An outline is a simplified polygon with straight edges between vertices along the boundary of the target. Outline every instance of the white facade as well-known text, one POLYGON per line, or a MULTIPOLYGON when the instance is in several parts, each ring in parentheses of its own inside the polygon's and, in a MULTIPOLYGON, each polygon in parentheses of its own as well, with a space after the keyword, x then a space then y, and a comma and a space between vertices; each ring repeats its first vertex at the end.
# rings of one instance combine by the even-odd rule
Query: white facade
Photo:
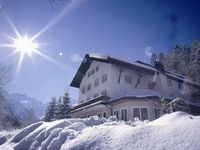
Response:
POLYGON ((139 90, 150 89, 149 87, 149 83, 152 82, 156 82, 155 87, 150 90, 157 92, 159 92, 161 97, 165 97, 173 99, 174 98, 186 94, 190 92, 190 85, 183 83, 182 87, 181 88, 177 85, 179 84, 178 80, 168 78, 167 76, 157 71, 153 74, 151 75, 144 72, 136 89, 135 86, 138 79, 137 71, 135 70, 128 69, 128 68, 121 73, 120 81, 118 84, 119 76, 119 71, 116 65, 108 63, 103 62, 93 61, 90 66, 85 75, 81 81, 79 91, 79 103, 83 103, 84 102, 92 99, 106 93, 106 96, 110 97, 110 99, 116 98, 127 95, 127 94, 131 95, 131 92, 135 93, 134 90, 139 90), (130 83, 128 83, 124 80, 126 76, 130 77, 131 79, 130 83), (105 74, 107 77, 106 81, 102 83, 102 79, 105 74), (95 80, 98 80, 98 85, 95 86, 95 80), (91 89, 87 89, 89 85, 91 85, 91 89), (83 91, 84 88, 84 93, 83 91))
POLYGON ((101 95, 102 95, 103 92, 106 91, 106 95, 109 96, 110 96, 110 90, 111 86, 110 81, 110 66, 112 65, 105 63, 101 62, 93 61, 90 66, 85 75, 81 81, 79 91, 79 103, 82 103, 89 100, 94 99, 92 98, 97 97, 101 95), (102 83, 102 78, 105 74, 107 76, 107 80, 106 81, 102 83), (98 85, 96 86, 94 85, 97 78, 99 81, 98 85), (89 84, 91 84, 91 89, 89 90, 87 89, 89 84), (85 92, 84 93, 82 92, 83 88, 85 88, 85 92), (100 69, 95 69, 98 68, 100 69), (90 74, 89 76, 87 75, 90 74))
POLYGON ((171 100, 178 97, 184 97, 186 94, 189 101, 192 91, 197 91, 199 86, 193 86, 196 84, 191 81, 183 78, 174 74, 167 72, 160 71, 154 67, 150 66, 137 62, 133 63, 134 67, 126 64, 123 67, 123 62, 116 63, 117 59, 113 59, 113 62, 105 61, 106 58, 98 58, 93 60, 88 59, 90 65, 82 63, 81 69, 86 69, 82 76, 78 83, 76 79, 79 76, 80 72, 77 72, 77 77, 74 78, 73 83, 74 87, 79 87, 79 94, 78 107, 72 111, 72 117, 88 117, 92 115, 97 115, 103 117, 107 117, 118 114, 118 118, 124 120, 134 120, 135 113, 141 120, 147 119, 152 120, 158 117, 158 112, 160 108, 160 103, 157 102, 163 97, 167 98, 171 100), (100 100, 98 100, 99 96, 104 96, 108 98, 100 100), (138 80, 140 75, 142 77, 138 80))

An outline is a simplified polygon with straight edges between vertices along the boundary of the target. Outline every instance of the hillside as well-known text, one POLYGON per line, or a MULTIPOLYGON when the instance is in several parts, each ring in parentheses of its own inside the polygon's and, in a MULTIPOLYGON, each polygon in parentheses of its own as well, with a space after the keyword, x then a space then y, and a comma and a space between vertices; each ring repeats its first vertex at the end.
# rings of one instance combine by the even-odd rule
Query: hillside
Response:
POLYGON ((11 104, 16 113, 18 114, 20 113, 20 107, 24 107, 22 108, 21 109, 31 110, 31 108, 34 112, 36 119, 40 119, 42 116, 44 112, 45 108, 45 104, 42 102, 36 99, 32 98, 31 99, 28 95, 24 94, 15 93, 11 94, 10 95, 10 99, 8 100, 11 104))
POLYGON ((45 104, 38 100, 31 98, 25 94, 21 94, 17 93, 11 94, 5 91, 2 91, 4 95, 5 99, 3 102, 3 105, 1 110, 0 119, 0 130, 5 129, 9 129, 19 127, 23 127, 35 122, 41 119, 43 113, 46 106, 45 105, 45 104))
MULTIPOLYGON (((200 116, 192 116, 186 113, 180 112, 177 112, 164 116, 152 122, 130 122, 126 123, 122 121, 117 121, 113 118, 107 120, 94 117, 86 119, 72 119, 60 120, 52 122, 38 122, 29 126, 15 134, 12 138, 8 139, 7 142, 0 146, 0 149, 5 149, 9 150, 14 148, 15 150, 28 149, 32 150, 36 149, 47 150, 55 150, 60 149, 65 150, 92 150, 96 149, 101 150, 112 149, 119 150, 123 149, 130 150, 134 149, 145 150, 158 150, 163 149, 186 150, 199 150, 200 144, 198 137, 200 137, 200 131, 199 133, 200 123, 200 116)), ((4 139, 6 137, 4 132, 4 139)))

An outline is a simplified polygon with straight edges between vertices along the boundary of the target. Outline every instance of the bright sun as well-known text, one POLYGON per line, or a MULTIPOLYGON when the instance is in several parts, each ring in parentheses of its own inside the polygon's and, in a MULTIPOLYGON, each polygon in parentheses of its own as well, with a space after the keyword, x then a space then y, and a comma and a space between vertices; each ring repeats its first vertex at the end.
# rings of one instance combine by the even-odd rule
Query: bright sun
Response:
POLYGON ((32 54, 35 53, 40 55, 44 55, 38 50, 39 48, 39 43, 34 42, 34 39, 32 38, 28 38, 28 36, 21 36, 16 30, 16 32, 18 36, 17 37, 19 38, 12 38, 13 42, 12 44, 8 45, 8 47, 12 47, 14 50, 14 52, 10 54, 20 53, 20 56, 17 68, 17 70, 18 72, 20 68, 23 61, 25 55, 27 55, 31 58, 32 58, 32 54))
POLYGON ((38 45, 37 43, 33 43, 35 42, 31 39, 30 39, 26 36, 22 37, 18 39, 15 39, 13 45, 16 49, 18 51, 22 54, 25 55, 23 54, 28 54, 30 57, 32 53, 33 52, 37 51, 38 45))

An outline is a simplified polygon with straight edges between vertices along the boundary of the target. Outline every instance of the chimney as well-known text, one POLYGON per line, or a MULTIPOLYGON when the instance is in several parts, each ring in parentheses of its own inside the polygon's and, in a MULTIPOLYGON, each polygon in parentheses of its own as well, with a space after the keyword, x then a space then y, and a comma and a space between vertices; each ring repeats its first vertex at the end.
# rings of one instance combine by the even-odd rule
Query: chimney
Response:
POLYGON ((161 72, 164 72, 164 67, 163 63, 158 60, 157 59, 154 63, 154 67, 161 72))

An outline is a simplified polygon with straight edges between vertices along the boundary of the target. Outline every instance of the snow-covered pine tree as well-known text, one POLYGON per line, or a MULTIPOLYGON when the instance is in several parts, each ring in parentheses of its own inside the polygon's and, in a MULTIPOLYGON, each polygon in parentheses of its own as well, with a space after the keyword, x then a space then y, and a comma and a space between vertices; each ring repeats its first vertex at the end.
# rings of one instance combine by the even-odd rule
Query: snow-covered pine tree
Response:
POLYGON ((154 65, 155 60, 156 62, 157 56, 154 52, 151 57, 151 61, 150 59, 151 63, 151 65, 154 65))
POLYGON ((70 118, 69 111, 70 113, 70 99, 68 91, 67 90, 64 94, 62 101, 63 99, 63 109, 62 107, 63 111, 63 118, 70 118))
POLYGON ((159 55, 153 54, 151 60, 151 64, 153 65, 157 57, 164 65, 165 69, 165 70, 180 74, 192 79, 192 80, 197 82, 200 83, 200 75, 199 77, 200 71, 200 40, 196 41, 194 41, 191 46, 185 45, 181 46, 177 45, 168 53, 166 54, 160 53, 159 55))
POLYGON ((49 122, 47 121, 51 121, 57 118, 55 118, 56 103, 56 99, 57 98, 53 97, 46 110, 45 114, 43 118, 43 120, 49 122))
POLYGON ((69 113, 70 111, 70 107, 69 103, 70 105, 70 100, 68 92, 65 92, 63 97, 60 97, 58 102, 56 106, 56 117, 54 118, 59 119, 71 118, 70 117, 69 113))
POLYGON ((63 107, 62 104, 63 106, 62 101, 62 97, 59 97, 58 101, 56 102, 55 113, 55 119, 62 119, 63 118, 62 115, 63 117, 62 110, 61 108, 63 107))

